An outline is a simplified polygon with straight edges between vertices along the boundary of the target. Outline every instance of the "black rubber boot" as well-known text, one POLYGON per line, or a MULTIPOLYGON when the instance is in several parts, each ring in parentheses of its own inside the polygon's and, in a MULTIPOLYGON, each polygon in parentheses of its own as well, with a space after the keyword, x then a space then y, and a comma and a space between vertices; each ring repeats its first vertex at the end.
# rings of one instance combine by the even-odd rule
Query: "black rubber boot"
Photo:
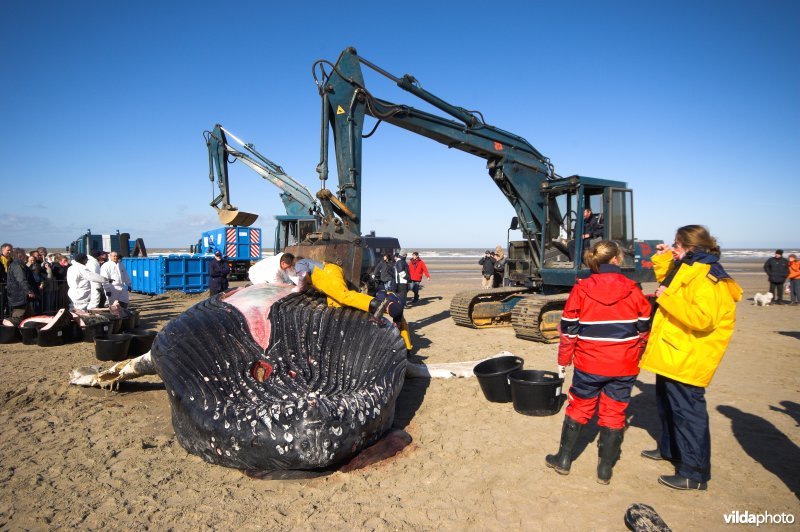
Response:
POLYGON ((597 470, 597 482, 603 484, 609 484, 612 474, 613 468, 620 456, 621 446, 623 439, 624 429, 611 429, 607 427, 600 427, 600 433, 598 441, 598 454, 599 458, 597 470))
POLYGON ((576 444, 583 425, 574 420, 568 416, 565 416, 563 424, 559 450, 556 455, 546 455, 546 465, 555 469, 557 473, 564 475, 569 474, 573 457, 572 453, 576 444))

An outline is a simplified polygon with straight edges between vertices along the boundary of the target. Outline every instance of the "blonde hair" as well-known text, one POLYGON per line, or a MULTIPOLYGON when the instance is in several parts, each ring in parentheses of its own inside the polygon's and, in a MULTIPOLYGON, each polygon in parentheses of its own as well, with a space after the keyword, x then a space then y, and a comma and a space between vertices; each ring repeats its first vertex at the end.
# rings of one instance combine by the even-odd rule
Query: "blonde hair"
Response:
POLYGON ((716 239, 712 236, 707 228, 701 225, 687 225, 679 228, 676 232, 675 240, 685 249, 691 251, 698 250, 720 257, 721 252, 716 239))
POLYGON ((592 272, 597 273, 601 264, 609 264, 615 256, 620 264, 624 257, 622 248, 617 242, 606 240, 602 240, 597 242, 588 250, 584 252, 583 260, 590 268, 592 272))

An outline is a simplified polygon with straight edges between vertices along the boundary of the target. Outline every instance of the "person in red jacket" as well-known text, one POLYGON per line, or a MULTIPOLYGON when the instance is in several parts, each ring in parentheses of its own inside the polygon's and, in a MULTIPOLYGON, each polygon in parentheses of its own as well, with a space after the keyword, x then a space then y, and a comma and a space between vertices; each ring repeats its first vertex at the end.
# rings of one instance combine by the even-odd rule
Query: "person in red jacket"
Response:
POLYGON ((410 283, 410 289, 414 294, 413 302, 417 302, 419 299, 419 290, 423 275, 430 279, 430 276, 425 262, 419 258, 419 253, 415 251, 412 254, 412 258, 408 264, 410 283))
POLYGON ((619 266, 623 258, 622 248, 614 241, 599 241, 583 256, 593 273, 589 278, 579 280, 573 288, 565 305, 560 325, 560 342, 558 355, 559 373, 563 379, 565 367, 574 363, 575 367, 572 383, 568 393, 569 402, 563 424, 559 451, 554 455, 546 455, 546 465, 565 475, 569 473, 573 451, 582 427, 598 412, 598 423, 600 427, 597 474, 599 484, 609 484, 614 464, 619 458, 625 423, 625 411, 629 403, 633 385, 639 372, 639 360, 645 346, 650 325, 651 305, 637 284, 622 275, 619 266))

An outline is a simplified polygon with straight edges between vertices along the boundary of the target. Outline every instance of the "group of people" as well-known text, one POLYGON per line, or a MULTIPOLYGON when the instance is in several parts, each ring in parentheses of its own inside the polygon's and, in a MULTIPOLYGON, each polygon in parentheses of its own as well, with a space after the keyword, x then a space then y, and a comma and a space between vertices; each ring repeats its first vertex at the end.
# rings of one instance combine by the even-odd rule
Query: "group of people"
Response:
POLYGON ((616 242, 603 240, 594 243, 583 258, 593 273, 588 278, 578 279, 569 296, 562 314, 558 355, 559 372, 563 378, 566 366, 575 364, 558 452, 545 457, 546 465, 565 475, 569 473, 579 434, 597 410, 599 426, 597 480, 608 485, 621 449, 632 388, 641 368, 656 374, 655 394, 661 434, 657 449, 641 451, 642 458, 669 462, 676 467, 674 475, 660 475, 658 481, 667 487, 684 490, 705 490, 711 477, 709 420, 704 394, 725 352, 734 329, 736 303, 742 298, 742 289, 719 264, 720 250, 715 239, 704 226, 688 225, 678 229, 673 244, 659 244, 652 259, 658 285, 652 304, 635 283, 622 275, 619 267, 624 253, 616 242))
POLYGON ((393 253, 395 254, 384 253, 381 260, 374 266, 371 276, 377 287, 388 292, 396 292, 404 301, 407 301, 408 291, 412 292, 413 296, 412 303, 419 301, 419 292, 423 278, 431 279, 426 263, 420 258, 418 251, 413 251, 411 260, 407 262, 407 254, 393 253))
POLYGON ((28 253, 22 248, 16 247, 9 243, 3 243, 0 247, 0 283, 6 284, 6 299, 2 318, 7 317, 16 326, 27 317, 56 309, 45 308, 44 296, 50 283, 55 283, 53 292, 64 291, 69 299, 71 310, 86 310, 116 303, 123 307, 128 307, 128 291, 131 281, 118 253, 112 252, 94 251, 91 256, 78 252, 72 259, 59 253, 49 255, 46 248, 40 247, 28 253))
POLYGON ((478 262, 482 267, 482 288, 486 289, 491 288, 496 288, 502 286, 505 273, 505 269, 507 261, 502 248, 499 244, 494 251, 486 250, 484 255, 478 262))
POLYGON ((129 292, 131 285, 131 280, 118 252, 113 251, 109 253, 99 250, 94 250, 90 254, 76 253, 67 272, 68 293, 71 305, 71 309, 84 311, 99 308, 117 306, 127 308, 129 301, 129 292))
POLYGON ((770 292, 773 296, 773 303, 778 305, 787 303, 793 305, 800 304, 800 262, 795 254, 790 254, 787 259, 783 258, 783 249, 777 249, 772 257, 767 260, 764 265, 764 270, 767 274, 770 288, 770 292), (783 295, 786 290, 790 295, 790 300, 788 303, 783 301, 783 295))
POLYGON ((408 350, 412 349, 408 325, 404 318, 405 299, 403 295, 383 288, 378 290, 374 296, 351 289, 347 284, 342 268, 335 264, 316 261, 312 259, 295 257, 292 253, 283 252, 261 260, 252 266, 248 272, 249 279, 254 285, 265 284, 292 286, 292 292, 304 292, 311 286, 326 295, 329 306, 343 306, 355 308, 374 314, 386 313, 390 316, 408 350))
POLYGON ((40 247, 27 253, 23 248, 15 247, 9 243, 3 243, 0 247, 0 283, 5 283, 6 287, 5 299, 2 303, 3 311, 2 319, 8 317, 15 326, 25 317, 35 314, 40 314, 46 310, 45 297, 49 293, 48 286, 54 281, 63 281, 66 277, 66 269, 69 263, 67 258, 60 254, 49 256, 46 248, 40 247))

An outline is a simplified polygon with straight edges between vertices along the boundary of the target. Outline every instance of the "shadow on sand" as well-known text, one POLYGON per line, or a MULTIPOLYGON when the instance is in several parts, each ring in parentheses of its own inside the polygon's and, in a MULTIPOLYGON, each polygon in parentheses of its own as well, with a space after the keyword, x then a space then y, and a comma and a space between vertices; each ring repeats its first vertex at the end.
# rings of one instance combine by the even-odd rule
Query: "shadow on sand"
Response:
MULTIPOLYGON (((744 451, 767 470, 776 476, 800 499, 800 448, 788 437, 768 421, 758 416, 750 414, 729 405, 719 405, 716 410, 731 420, 732 430, 734 435, 744 451)), ((800 417, 800 411, 797 404, 789 401, 782 401, 785 411, 772 406, 771 409, 785 413, 797 421, 800 417)))

